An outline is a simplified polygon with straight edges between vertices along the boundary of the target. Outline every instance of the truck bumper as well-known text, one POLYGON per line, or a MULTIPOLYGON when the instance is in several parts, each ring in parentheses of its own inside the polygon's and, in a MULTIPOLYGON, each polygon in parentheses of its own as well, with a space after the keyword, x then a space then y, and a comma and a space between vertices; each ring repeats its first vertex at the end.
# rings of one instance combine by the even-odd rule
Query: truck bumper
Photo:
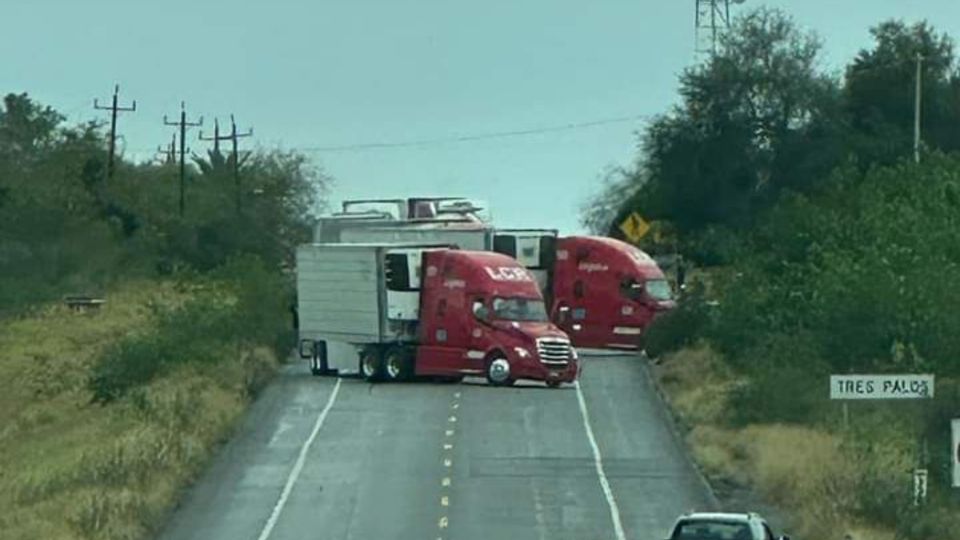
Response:
POLYGON ((512 366, 515 378, 522 379, 527 379, 547 382, 554 381, 569 383, 576 381, 578 374, 578 360, 570 360, 565 366, 544 364, 538 361, 526 362, 512 366))

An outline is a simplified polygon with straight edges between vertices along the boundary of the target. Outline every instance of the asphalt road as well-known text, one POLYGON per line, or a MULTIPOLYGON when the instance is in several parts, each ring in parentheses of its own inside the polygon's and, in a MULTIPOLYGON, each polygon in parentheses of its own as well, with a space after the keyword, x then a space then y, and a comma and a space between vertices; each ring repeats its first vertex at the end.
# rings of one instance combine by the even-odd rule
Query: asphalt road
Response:
POLYGON ((235 438, 227 444, 208 471, 188 493, 159 538, 167 540, 407 539, 662 540, 676 515, 692 509, 713 509, 712 499, 670 429, 668 418, 639 358, 626 355, 588 355, 580 384, 553 390, 535 385, 496 389, 480 382, 457 384, 420 383, 371 385, 357 379, 311 378, 303 365, 289 366, 252 407, 235 438))

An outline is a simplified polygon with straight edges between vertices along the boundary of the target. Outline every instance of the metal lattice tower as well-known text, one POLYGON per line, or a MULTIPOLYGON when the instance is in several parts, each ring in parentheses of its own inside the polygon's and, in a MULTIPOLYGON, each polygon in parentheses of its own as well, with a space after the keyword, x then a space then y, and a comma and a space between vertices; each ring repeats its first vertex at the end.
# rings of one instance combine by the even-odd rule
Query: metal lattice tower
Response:
POLYGON ((695 20, 696 40, 695 48, 698 55, 714 55, 717 51, 720 33, 728 27, 730 22, 730 4, 741 4, 745 0, 695 0, 696 4, 695 20))

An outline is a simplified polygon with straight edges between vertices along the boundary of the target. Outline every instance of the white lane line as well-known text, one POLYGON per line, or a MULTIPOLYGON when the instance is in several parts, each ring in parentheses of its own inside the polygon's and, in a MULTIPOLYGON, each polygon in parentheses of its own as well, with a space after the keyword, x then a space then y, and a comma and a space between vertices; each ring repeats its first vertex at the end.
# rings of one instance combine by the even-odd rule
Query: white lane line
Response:
POLYGON ((283 490, 267 522, 259 535, 258 540, 267 540, 272 532, 304 465, 307 453, 323 424, 338 394, 343 379, 338 379, 328 401, 318 417, 312 431, 302 447, 293 468, 288 477, 283 490))
POLYGON ((607 478, 604 471, 601 454, 590 423, 585 401, 580 385, 579 380, 575 384, 579 406, 582 416, 583 422, 587 436, 593 452, 595 465, 601 486, 609 508, 616 538, 618 540, 626 540, 626 538, 622 524, 619 509, 607 478))

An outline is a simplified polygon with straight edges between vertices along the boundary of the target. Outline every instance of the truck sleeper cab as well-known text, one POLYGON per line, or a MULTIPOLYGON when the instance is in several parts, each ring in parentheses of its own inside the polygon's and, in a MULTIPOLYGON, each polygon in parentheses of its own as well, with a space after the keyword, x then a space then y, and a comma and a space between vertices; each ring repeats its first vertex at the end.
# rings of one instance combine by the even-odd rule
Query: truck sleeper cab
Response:
POLYGON ((541 380, 552 386, 575 381, 578 374, 577 354, 566 335, 549 321, 544 301, 532 275, 513 259, 496 253, 464 251, 438 246, 391 244, 314 244, 298 249, 298 301, 300 305, 300 356, 309 357, 314 374, 352 371, 352 365, 366 380, 400 381, 423 375, 457 379, 467 376, 485 376, 491 384, 508 385, 519 379, 541 380), (329 354, 333 345, 347 350, 340 354, 329 354))

